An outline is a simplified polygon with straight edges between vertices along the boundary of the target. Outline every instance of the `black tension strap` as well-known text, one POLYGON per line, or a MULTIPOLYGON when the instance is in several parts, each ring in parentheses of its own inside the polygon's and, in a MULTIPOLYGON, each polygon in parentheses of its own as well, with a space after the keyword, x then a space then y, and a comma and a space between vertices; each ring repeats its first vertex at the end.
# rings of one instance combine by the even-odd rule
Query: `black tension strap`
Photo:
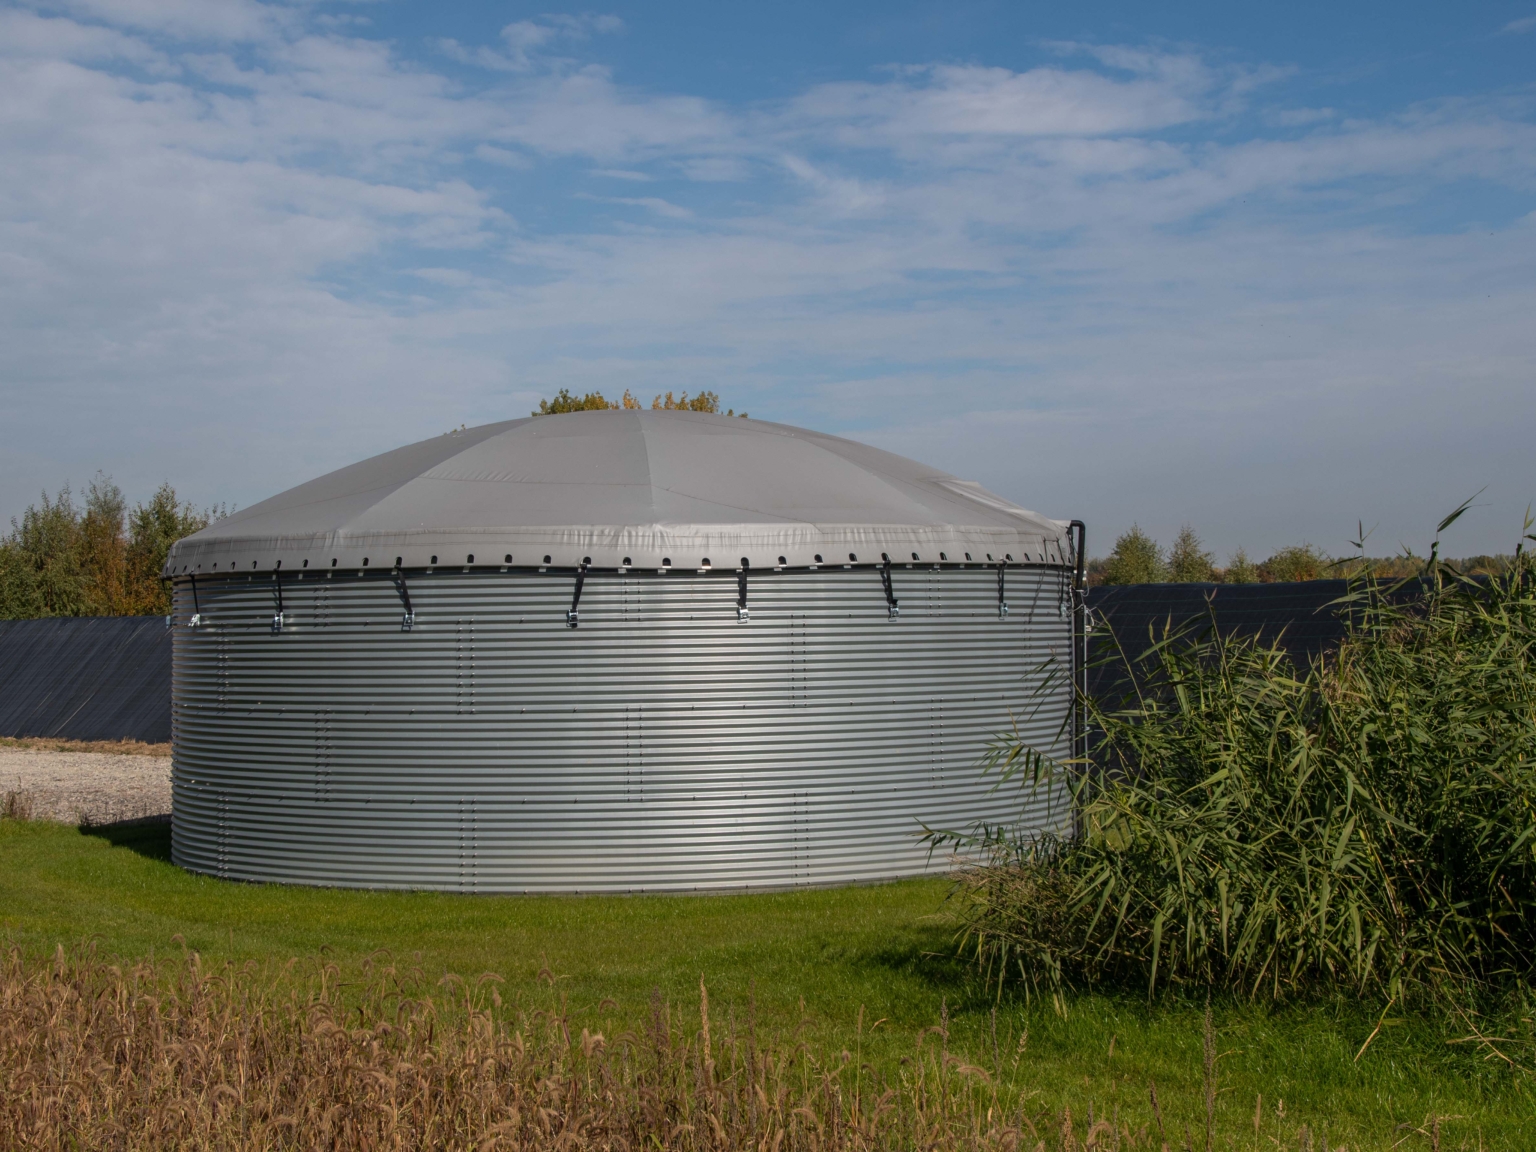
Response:
POLYGON ((741 567, 738 571, 738 623, 747 623, 750 619, 747 600, 748 592, 748 573, 749 563, 747 558, 743 558, 741 567))
POLYGON ((997 572, 997 587, 998 613, 1000 618, 1007 616, 1009 611, 1005 596, 1005 576, 1006 562, 999 562, 997 572))
POLYGON ((879 571, 881 578, 888 609, 888 619, 893 620, 899 619, 899 603, 893 592, 891 572, 891 560, 887 557, 879 571))
POLYGON ((573 598, 571 607, 566 614, 566 618, 568 627, 574 629, 578 627, 578 608, 584 583, 586 571, 586 564, 577 567, 573 598))
POLYGON ((195 574, 190 574, 189 577, 191 592, 194 603, 194 612, 189 623, 190 627, 199 627, 202 622, 196 586, 196 578, 195 574))
POLYGON ((392 578, 405 610, 401 627, 401 631, 412 631, 415 621, 414 614, 405 577, 403 572, 397 565, 392 574, 392 578))

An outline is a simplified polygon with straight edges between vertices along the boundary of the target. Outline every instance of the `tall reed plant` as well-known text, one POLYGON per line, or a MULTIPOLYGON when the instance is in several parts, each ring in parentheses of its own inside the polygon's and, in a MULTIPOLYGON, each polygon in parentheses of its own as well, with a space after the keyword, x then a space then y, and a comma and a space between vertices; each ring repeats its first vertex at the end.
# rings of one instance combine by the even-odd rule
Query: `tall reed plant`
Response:
POLYGON ((965 945, 992 976, 1056 995, 1074 983, 1225 988, 1249 997, 1281 998, 1328 988, 1399 1003, 1429 997, 1464 1005, 1526 986, 1536 965, 1536 595, 1528 524, 1512 565, 1501 575, 1473 579, 1433 556, 1412 583, 1383 584, 1362 573, 1338 607, 1351 623, 1339 651, 1298 668, 1278 642, 1169 627, 1134 661, 1110 638, 1099 650, 1123 672, 1114 698, 1085 699, 1094 748, 1087 763, 1054 759, 1012 734, 995 745, 991 764, 1008 787, 1053 788, 1065 777, 1076 812, 1075 835, 1033 837, 993 830, 934 837, 986 849, 985 863, 961 872, 965 945))

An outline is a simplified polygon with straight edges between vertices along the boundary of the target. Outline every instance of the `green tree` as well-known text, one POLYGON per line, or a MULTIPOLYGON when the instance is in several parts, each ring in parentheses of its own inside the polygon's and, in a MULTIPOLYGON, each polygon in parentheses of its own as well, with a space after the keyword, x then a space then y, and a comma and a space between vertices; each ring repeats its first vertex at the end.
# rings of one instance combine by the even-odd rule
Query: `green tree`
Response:
POLYGON ((163 484, 147 504, 139 504, 129 514, 123 493, 109 476, 99 473, 88 489, 83 507, 77 507, 67 484, 52 499, 43 491, 39 504, 29 506, 19 521, 11 519, 12 531, 0 541, 0 618, 31 618, 57 616, 160 614, 170 611, 169 593, 159 577, 171 544, 225 514, 223 508, 200 511, 179 502, 170 484, 163 484))
POLYGON ((1213 580, 1213 555, 1203 549, 1201 540, 1190 525, 1185 524, 1181 529, 1171 549, 1167 560, 1168 578, 1173 582, 1183 583, 1206 582, 1213 580))
MULTIPOLYGON (((683 410, 712 413, 720 413, 720 399, 717 393, 705 389, 691 399, 686 391, 675 399, 672 392, 667 392, 664 397, 659 395, 653 401, 651 407, 655 410, 683 410)), ((737 416, 733 409, 729 409, 724 413, 729 416, 737 416)), ((746 418, 748 413, 742 412, 739 417, 746 418)))
MULTIPOLYGON (((533 416, 591 410, 639 410, 642 406, 627 388, 620 400, 610 401, 600 392, 590 392, 582 396, 576 396, 563 387, 552 399, 540 401, 539 409, 533 412, 533 416)), ((720 399, 716 392, 705 390, 690 398, 686 391, 677 396, 671 391, 655 397, 650 406, 652 410, 680 410, 720 414, 720 399)), ((735 417, 734 409, 728 409, 725 414, 735 417)), ((739 415, 744 419, 748 414, 744 412, 739 415)))
POLYGON ((148 502, 137 505, 129 519, 129 535, 125 553, 127 580, 132 589, 135 614, 163 614, 171 611, 169 588, 159 578, 171 545, 180 539, 202 529, 227 514, 227 509, 219 505, 199 512, 191 503, 180 503, 173 487, 167 482, 161 485, 148 502))
POLYGON ((15 551, 17 562, 26 572, 17 582, 31 591, 24 592, 35 616, 72 616, 84 614, 88 598, 87 577, 81 566, 80 511, 75 507, 70 487, 66 484, 51 500, 44 490, 37 505, 28 506, 19 523, 14 517, 7 545, 15 551))
POLYGON ((1103 569, 1103 584, 1119 585, 1163 582, 1167 577, 1167 567, 1161 549, 1155 541, 1134 523, 1132 528, 1117 539, 1111 554, 1103 569))
POLYGON ((44 615, 44 604, 37 574, 30 557, 25 554, 11 536, 0 541, 0 619, 31 619, 44 615))
POLYGON ((1244 549, 1240 548, 1230 556, 1227 566, 1222 573, 1222 582, 1232 584, 1249 584, 1259 582, 1258 566, 1249 559, 1244 549))
POLYGON ((1266 582, 1310 581, 1321 578, 1332 565, 1330 558, 1312 545, 1306 543, 1282 548, 1261 564, 1259 570, 1260 578, 1266 582))
POLYGON ((85 583, 85 598, 81 615, 117 615, 132 614, 131 595, 128 588, 125 555, 124 520, 126 501, 119 487, 104 473, 99 472, 88 488, 78 531, 79 564, 85 583))
POLYGON ((1495 576, 1507 573, 1513 565, 1513 557, 1506 554, 1493 555, 1481 554, 1450 562, 1461 572, 1471 575, 1495 576))
POLYGON ((562 388, 552 399, 539 401, 539 409, 533 412, 533 416, 592 410, 616 410, 622 408, 639 408, 627 389, 620 401, 611 402, 605 398, 601 392, 590 392, 582 396, 574 396, 567 388, 562 388))

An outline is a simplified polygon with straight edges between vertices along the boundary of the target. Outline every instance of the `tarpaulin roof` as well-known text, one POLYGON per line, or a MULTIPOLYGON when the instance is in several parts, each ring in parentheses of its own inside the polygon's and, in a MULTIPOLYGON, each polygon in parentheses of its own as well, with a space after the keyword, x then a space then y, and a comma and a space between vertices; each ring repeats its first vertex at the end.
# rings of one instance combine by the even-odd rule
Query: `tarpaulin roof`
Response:
POLYGON ((165 571, 170 575, 301 568, 458 565, 652 567, 793 566, 921 560, 925 562, 1067 562, 1067 522, 1041 517, 971 483, 909 459, 852 441, 781 424, 693 412, 618 409, 533 417, 449 433, 361 461, 240 511, 173 545, 165 571))

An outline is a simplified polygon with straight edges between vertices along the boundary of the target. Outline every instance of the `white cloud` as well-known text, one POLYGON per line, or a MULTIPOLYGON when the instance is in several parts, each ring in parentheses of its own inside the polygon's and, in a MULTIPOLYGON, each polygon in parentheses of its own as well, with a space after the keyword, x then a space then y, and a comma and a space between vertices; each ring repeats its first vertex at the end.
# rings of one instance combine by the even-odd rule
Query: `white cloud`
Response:
POLYGON ((734 140, 738 127, 729 116, 699 98, 641 96, 621 90, 605 67, 589 66, 533 80, 508 92, 499 122, 488 130, 493 140, 515 142, 551 155, 579 155, 606 162, 643 159, 675 152, 740 147, 734 140))
POLYGON ((822 206, 839 214, 857 212, 879 207, 885 200, 880 190, 856 179, 831 176, 804 158, 793 154, 786 154, 781 159, 783 166, 806 185, 817 193, 822 206))
POLYGON ((1276 109, 1266 113, 1266 120, 1270 123, 1283 127, 1299 127, 1332 120, 1338 115, 1333 108, 1294 108, 1292 109, 1276 109))
POLYGON ((560 41, 579 42, 588 39, 593 33, 610 35, 622 32, 625 28, 621 19, 610 15, 547 15, 535 20, 516 21, 501 28, 500 37, 507 47, 503 53, 484 47, 466 48, 453 39, 437 40, 440 50, 458 62, 495 71, 525 72, 537 67, 560 66, 570 60, 550 57, 547 51, 560 41))
POLYGON ((730 183, 746 181, 753 173, 753 167, 745 158, 734 156, 706 156, 682 159, 676 162, 676 167, 687 179, 703 183, 730 183))
POLYGON ((931 135, 1020 137, 1101 135, 1161 128, 1202 118, 1210 113, 1201 102, 1213 83, 1206 75, 1119 80, 1091 71, 1039 67, 1022 73, 994 67, 934 65, 903 70, 886 82, 848 82, 823 84, 797 101, 795 111, 806 120, 823 124, 842 144, 887 143, 898 137, 931 135))
POLYGON ((597 196, 586 193, 577 193, 578 198, 604 203, 624 205, 643 208, 660 216, 672 219, 689 219, 695 214, 687 208, 658 197, 625 197, 597 196))
POLYGON ((22 57, 83 62, 102 62, 118 60, 162 71, 169 69, 168 61, 164 54, 135 38, 114 29, 82 24, 70 19, 45 17, 33 12, 16 9, 0 10, 0 57, 22 57))
POLYGON ((472 154, 478 159, 508 168, 531 169, 535 163, 533 159, 522 152, 486 144, 479 144, 474 147, 472 154))
POLYGON ((1500 31, 1504 34, 1523 34, 1536 29, 1536 15, 1515 19, 1507 24, 1500 31))
POLYGON ((61 0, 56 6, 61 10, 86 19, 129 30, 157 33, 187 40, 250 41, 271 39, 281 28, 293 25, 300 15, 280 6, 259 3, 254 0, 61 0))

